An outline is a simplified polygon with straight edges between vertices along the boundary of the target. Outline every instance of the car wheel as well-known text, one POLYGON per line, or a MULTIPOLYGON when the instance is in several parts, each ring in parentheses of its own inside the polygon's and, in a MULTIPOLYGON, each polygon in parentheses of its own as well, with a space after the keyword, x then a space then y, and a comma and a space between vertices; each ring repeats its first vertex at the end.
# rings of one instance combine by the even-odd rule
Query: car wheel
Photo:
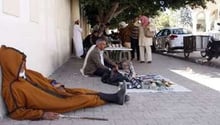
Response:
POLYGON ((170 51, 170 47, 169 43, 166 43, 165 46, 165 51, 168 52, 170 51))
POLYGON ((157 52, 161 49, 160 48, 157 42, 155 41, 154 41, 152 46, 154 46, 151 48, 155 49, 152 51, 157 52))
POLYGON ((206 51, 200 51, 200 55, 203 57, 206 57, 206 51))
POLYGON ((156 52, 156 47, 154 43, 151 47, 152 51, 152 52, 156 52))
POLYGON ((189 57, 190 53, 191 52, 184 52, 184 57, 187 58, 189 57))
POLYGON ((210 61, 212 60, 213 56, 209 55, 208 57, 207 55, 207 60, 210 61))
POLYGON ((206 55, 206 57, 208 61, 211 61, 213 57, 213 54, 211 50, 211 44, 208 44, 206 50, 205 49, 206 55))

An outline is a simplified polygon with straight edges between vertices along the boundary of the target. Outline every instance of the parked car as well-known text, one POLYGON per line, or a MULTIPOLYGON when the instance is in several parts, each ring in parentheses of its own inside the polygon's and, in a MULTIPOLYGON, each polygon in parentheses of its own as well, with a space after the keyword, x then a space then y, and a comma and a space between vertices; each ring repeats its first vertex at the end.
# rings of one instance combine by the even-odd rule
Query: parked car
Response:
POLYGON ((173 28, 169 27, 171 28, 165 28, 161 30, 154 36, 153 41, 153 50, 157 51, 161 51, 161 50, 165 51, 169 51, 175 49, 183 49, 183 37, 186 36, 192 35, 190 31, 184 28, 173 28))

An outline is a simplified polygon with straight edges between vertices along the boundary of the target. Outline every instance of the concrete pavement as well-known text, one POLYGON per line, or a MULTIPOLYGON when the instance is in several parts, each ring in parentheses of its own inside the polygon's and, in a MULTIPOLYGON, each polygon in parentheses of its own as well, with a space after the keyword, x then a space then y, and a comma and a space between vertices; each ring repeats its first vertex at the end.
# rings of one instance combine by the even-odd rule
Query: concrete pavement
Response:
POLYGON ((218 58, 212 57, 214 58, 210 61, 206 61, 208 60, 206 58, 201 56, 200 51, 194 51, 190 53, 189 57, 186 58, 184 55, 183 50, 175 50, 177 51, 172 51, 168 53, 166 52, 156 52, 163 55, 164 55, 173 57, 178 58, 183 60, 192 62, 202 65, 209 66, 217 68, 220 68, 220 57, 218 58))
MULTIPOLYGON (((138 74, 146 74, 150 73, 159 74, 171 80, 176 83, 185 87, 191 90, 191 92, 146 93, 129 93, 131 100, 123 106, 112 104, 108 104, 103 106, 92 108, 88 108, 71 112, 65 114, 72 115, 90 116, 108 118, 110 121, 95 121, 89 120, 67 119, 62 119, 51 121, 18 121, 7 118, 0 121, 0 125, 71 125, 219 125, 220 121, 220 92, 205 86, 185 75, 184 74, 189 74, 210 76, 210 84, 211 80, 220 78, 220 70, 216 68, 204 66, 170 57, 157 54, 153 54, 153 62, 150 64, 144 63, 140 63, 136 61, 133 62, 136 70, 138 74)), ((81 75, 79 71, 83 61, 79 59, 72 58, 50 76, 58 81, 64 83, 66 87, 83 87, 105 92, 116 92, 118 88, 116 87, 101 83, 100 78, 96 77, 88 77, 86 78, 81 75)))

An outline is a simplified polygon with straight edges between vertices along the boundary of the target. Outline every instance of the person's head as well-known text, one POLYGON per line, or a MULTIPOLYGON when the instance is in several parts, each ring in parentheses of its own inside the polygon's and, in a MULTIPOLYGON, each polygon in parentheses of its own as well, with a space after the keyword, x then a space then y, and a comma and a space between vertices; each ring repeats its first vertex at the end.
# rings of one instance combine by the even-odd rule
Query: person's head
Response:
POLYGON ((128 26, 129 25, 125 22, 123 21, 119 23, 119 28, 124 28, 128 26))
POLYGON ((148 26, 150 22, 148 17, 144 16, 142 16, 140 17, 141 25, 144 27, 148 26))
POLYGON ((26 68, 26 61, 23 61, 20 69, 19 76, 20 77, 26 78, 25 70, 26 68))
POLYGON ((101 37, 96 40, 96 45, 100 50, 104 50, 106 46, 107 42, 106 44, 106 38, 105 37, 101 37))
POLYGON ((104 25, 107 27, 111 26, 110 25, 110 23, 108 22, 104 25))
POLYGON ((97 24, 95 25, 94 25, 92 29, 93 29, 93 33, 95 31, 99 31, 99 25, 97 24))
POLYGON ((25 72, 26 62, 27 61, 23 61, 20 69, 20 72, 25 72))
POLYGON ((4 74, 6 74, 3 79, 6 79, 6 83, 7 81, 10 82, 12 80, 18 79, 20 72, 24 72, 26 69, 25 63, 26 61, 26 55, 22 52, 14 48, 5 46, 6 45, 2 45, 0 51, 0 61, 1 67, 5 70, 2 70, 4 74))
POLYGON ((76 19, 75 24, 78 24, 79 26, 79 20, 77 20, 76 19))
POLYGON ((99 34, 99 32, 98 31, 94 31, 93 30, 92 35, 97 37, 99 34))
POLYGON ((103 32, 103 30, 104 32, 106 27, 105 24, 100 24, 99 31, 103 32))

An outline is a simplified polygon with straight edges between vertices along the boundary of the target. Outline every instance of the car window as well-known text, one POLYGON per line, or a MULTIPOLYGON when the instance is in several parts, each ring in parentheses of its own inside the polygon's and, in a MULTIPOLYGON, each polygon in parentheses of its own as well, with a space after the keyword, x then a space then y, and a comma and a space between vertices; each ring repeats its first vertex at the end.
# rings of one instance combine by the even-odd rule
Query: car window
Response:
POLYGON ((183 33, 186 34, 191 34, 192 32, 186 29, 183 29, 183 33))
POLYGON ((156 36, 159 37, 157 36, 162 36, 164 30, 162 30, 158 32, 156 36))
POLYGON ((171 30, 165 29, 163 33, 163 36, 167 36, 172 33, 169 31, 171 30))
POLYGON ((172 34, 189 34, 190 32, 188 30, 181 28, 177 29, 173 29, 172 31, 172 34))

